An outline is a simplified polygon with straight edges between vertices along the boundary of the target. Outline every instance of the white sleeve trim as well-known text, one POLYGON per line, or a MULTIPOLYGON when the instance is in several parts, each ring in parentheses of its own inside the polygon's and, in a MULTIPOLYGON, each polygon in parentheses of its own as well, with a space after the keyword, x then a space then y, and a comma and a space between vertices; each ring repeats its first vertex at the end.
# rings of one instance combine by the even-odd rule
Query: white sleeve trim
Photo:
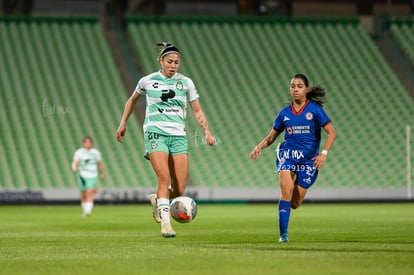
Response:
POLYGON ((189 78, 188 79, 188 100, 191 102, 198 99, 199 97, 199 95, 195 86, 194 82, 189 78))
POLYGON ((101 152, 97 150, 97 160, 98 162, 102 162, 102 156, 101 152))
POLYGON ((146 79, 145 78, 144 76, 143 78, 141 78, 138 82, 134 91, 139 94, 141 95, 145 95, 146 93, 145 87, 145 83, 144 83, 146 79))

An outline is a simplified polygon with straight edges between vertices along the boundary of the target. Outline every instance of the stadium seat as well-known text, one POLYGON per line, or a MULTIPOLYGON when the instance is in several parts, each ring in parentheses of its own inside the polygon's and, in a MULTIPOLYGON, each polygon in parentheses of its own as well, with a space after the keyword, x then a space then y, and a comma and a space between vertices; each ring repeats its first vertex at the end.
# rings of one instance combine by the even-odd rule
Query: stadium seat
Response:
POLYGON ((119 187, 153 186, 154 177, 148 163, 143 160, 142 133, 137 119, 134 115, 128 123, 128 133, 122 145, 117 143, 114 136, 128 93, 123 85, 104 35, 102 28, 96 19, 46 18, 19 18, 11 20, 4 18, 0 21, 0 39, 2 43, 0 50, 1 67, 0 88, 3 91, 1 105, 4 111, 1 117, 2 133, 2 167, 0 188, 5 189, 68 188, 76 188, 75 180, 70 167, 74 151, 80 147, 84 136, 91 135, 94 139, 96 147, 102 151, 107 177, 101 184, 104 188, 119 187))
MULTIPOLYGON (((327 92, 325 109, 331 117, 339 136, 317 183, 319 187, 373 188, 401 188, 405 183, 405 125, 412 124, 414 103, 367 33, 353 20, 314 20, 221 18, 130 18, 126 27, 145 75, 159 68, 153 43, 161 41, 172 41, 183 51, 181 72, 193 78, 200 95, 200 101, 209 121, 210 128, 221 142, 216 147, 203 145, 203 134, 192 114, 188 112, 188 132, 190 152, 190 185, 201 187, 255 187, 264 188, 277 186, 274 161, 278 142, 262 152, 262 157, 255 162, 248 159, 249 152, 270 130, 277 112, 289 102, 289 78, 296 73, 305 73, 313 84, 324 84, 327 92)), ((75 181, 70 166, 75 149, 81 146, 81 139, 88 134, 94 137, 96 147, 102 151, 108 178, 100 184, 105 188, 154 187, 156 180, 149 163, 142 158, 144 152, 141 124, 134 114, 128 123, 128 133, 122 145, 115 141, 114 134, 126 100, 130 92, 125 89, 101 27, 96 18, 0 18, 0 71, 0 88, 3 92, 0 106, 4 111, 0 119, 2 127, 0 189, 75 188, 75 181)), ((408 37, 405 26, 397 29, 408 37)), ((410 41, 400 43, 408 47, 414 44, 410 41)), ((408 34, 413 33, 410 25, 408 34)))
POLYGON ((401 20, 395 19, 396 20, 391 20, 390 25, 390 29, 391 33, 403 51, 409 59, 411 63, 414 67, 414 20, 412 19, 401 20))

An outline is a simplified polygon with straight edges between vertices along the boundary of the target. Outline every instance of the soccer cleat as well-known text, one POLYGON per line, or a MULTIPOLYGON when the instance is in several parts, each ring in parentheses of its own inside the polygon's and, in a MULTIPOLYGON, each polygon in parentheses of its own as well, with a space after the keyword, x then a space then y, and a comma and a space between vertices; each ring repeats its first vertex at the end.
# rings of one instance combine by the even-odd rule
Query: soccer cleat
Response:
POLYGON ((286 233, 282 234, 281 234, 279 238, 279 241, 280 243, 285 242, 289 242, 288 238, 288 234, 286 233))
POLYGON ((155 222, 160 223, 161 221, 161 220, 158 209, 157 205, 157 201, 156 194, 150 194, 148 197, 152 206, 153 216, 155 222))
POLYGON ((163 237, 168 238, 174 238, 176 235, 176 233, 172 228, 170 223, 162 223, 161 228, 161 233, 163 237))
POLYGON ((83 213, 82 216, 82 218, 86 218, 90 217, 91 214, 89 213, 83 213))

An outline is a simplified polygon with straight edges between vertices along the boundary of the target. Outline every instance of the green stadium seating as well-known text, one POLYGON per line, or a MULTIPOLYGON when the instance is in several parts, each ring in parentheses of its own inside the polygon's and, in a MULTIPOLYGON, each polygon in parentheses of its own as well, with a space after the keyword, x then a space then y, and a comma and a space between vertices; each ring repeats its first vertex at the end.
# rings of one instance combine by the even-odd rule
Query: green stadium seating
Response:
POLYGON ((390 25, 390 30, 393 36, 401 48, 409 59, 411 63, 414 67, 414 18, 407 18, 405 19, 397 19, 391 20, 390 25))
MULTIPOLYGON (((289 102, 289 82, 292 75, 299 72, 307 74, 313 84, 323 83, 327 90, 326 110, 332 118, 339 136, 317 183, 319 187, 375 188, 401 188, 405 183, 405 125, 412 124, 414 103, 369 36, 358 25, 356 20, 324 20, 248 18, 131 18, 128 22, 128 32, 145 75, 159 68, 156 58, 157 51, 151 44, 160 41, 173 41, 183 52, 181 72, 193 78, 200 93, 200 101, 207 116, 212 132, 222 141, 218 146, 209 147, 202 144, 202 132, 192 115, 188 111, 188 133, 190 149, 190 186, 205 187, 277 187, 274 163, 276 144, 262 152, 262 157, 255 162, 248 159, 249 152, 270 130, 277 112, 289 102)), ((128 133, 122 145, 115 141, 114 134, 128 94, 123 84, 100 25, 96 18, 5 18, 0 18, 0 82, 2 115, 0 119, 2 134, 0 141, 0 189, 76 188, 70 165, 74 151, 81 146, 81 139, 88 134, 94 137, 96 147, 102 151, 108 178, 100 184, 105 188, 154 187, 156 180, 149 163, 141 158, 144 153, 141 125, 136 115, 132 116, 128 124, 128 133)))
POLYGON ((299 72, 307 74, 313 84, 323 83, 327 91, 326 110, 332 118, 338 134, 338 138, 317 183, 319 187, 400 188, 405 185, 405 125, 412 124, 414 103, 369 36, 358 24, 357 20, 293 20, 229 18, 130 18, 128 22, 128 32, 146 74, 160 68, 155 58, 157 52, 151 45, 159 41, 169 41, 174 43, 183 51, 181 72, 193 78, 200 93, 200 100, 213 131, 223 142, 217 147, 197 146, 191 137, 200 129, 189 111, 190 163, 190 177, 195 186, 242 187, 270 187, 278 184, 274 171, 275 145, 263 152, 262 158, 254 162, 248 159, 249 152, 270 130, 277 112, 289 101, 289 82, 292 75, 299 72))
POLYGON ((0 189, 75 188, 75 181, 70 166, 74 151, 81 146, 83 136, 90 135, 94 138, 96 147, 102 151, 107 177, 100 185, 107 188, 121 187, 153 187, 155 178, 148 162, 143 160, 142 135, 137 117, 132 116, 128 125, 128 133, 122 145, 117 143, 114 136, 128 93, 123 85, 118 71, 104 36, 102 28, 96 19, 84 18, 5 18, 0 19, 0 66, 1 71, 0 82, 2 115, 0 121, 2 127, 0 189))

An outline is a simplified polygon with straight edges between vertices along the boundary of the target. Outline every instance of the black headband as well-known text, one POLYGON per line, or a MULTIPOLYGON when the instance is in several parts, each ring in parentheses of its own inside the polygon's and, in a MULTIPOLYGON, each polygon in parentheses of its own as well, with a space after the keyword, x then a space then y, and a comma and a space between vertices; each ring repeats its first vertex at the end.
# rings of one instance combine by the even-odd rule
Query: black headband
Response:
POLYGON ((172 46, 166 46, 168 47, 164 48, 160 54, 160 58, 162 58, 166 55, 171 53, 175 53, 179 55, 180 55, 180 52, 178 48, 174 46, 170 45, 172 46))

